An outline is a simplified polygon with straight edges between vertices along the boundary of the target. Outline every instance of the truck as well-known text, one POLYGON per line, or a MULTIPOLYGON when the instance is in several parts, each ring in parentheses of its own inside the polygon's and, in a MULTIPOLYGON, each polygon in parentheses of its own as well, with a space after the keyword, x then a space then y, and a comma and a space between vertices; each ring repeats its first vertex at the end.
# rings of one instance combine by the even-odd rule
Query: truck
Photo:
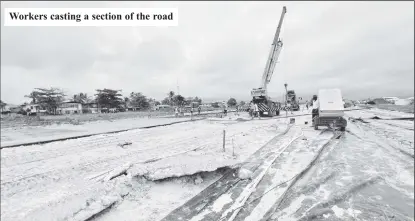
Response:
POLYGON ((274 101, 268 96, 267 85, 271 81, 272 75, 279 57, 283 44, 279 37, 284 16, 286 12, 286 8, 284 5, 282 12, 279 22, 271 47, 270 53, 262 76, 261 83, 259 88, 255 88, 251 90, 252 103, 257 104, 259 111, 259 115, 262 117, 266 117, 279 116, 281 108, 281 103, 274 101))
POLYGON ((344 117, 344 109, 342 95, 340 89, 334 88, 336 89, 320 89, 318 92, 318 113, 315 117, 313 121, 314 130, 318 130, 318 126, 326 126, 334 128, 340 128, 341 131, 345 131, 347 125, 347 121, 344 117))
POLYGON ((290 109, 293 111, 298 111, 300 109, 298 100, 297 98, 294 90, 288 90, 287 93, 287 104, 290 105, 290 109))

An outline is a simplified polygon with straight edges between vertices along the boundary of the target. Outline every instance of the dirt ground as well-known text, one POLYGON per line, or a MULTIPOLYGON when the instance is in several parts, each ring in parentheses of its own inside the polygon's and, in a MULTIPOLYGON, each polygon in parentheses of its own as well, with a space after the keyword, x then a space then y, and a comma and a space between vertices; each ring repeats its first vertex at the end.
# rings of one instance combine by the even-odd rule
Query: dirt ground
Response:
POLYGON ((56 124, 70 124, 77 125, 82 124, 87 122, 102 121, 111 121, 123 119, 151 117, 166 117, 175 115, 173 111, 166 111, 162 112, 158 111, 139 111, 135 112, 127 112, 111 113, 89 114, 56 115, 36 116, 26 116, 18 114, 2 115, 1 120, 1 129, 7 128, 29 126, 42 126, 56 124))
POLYGON ((36 116, 27 116, 15 114, 10 115, 2 116, 1 123, 1 128, 6 128, 28 126, 42 126, 56 124, 71 124, 76 125, 81 124, 86 122, 101 121, 110 121, 122 119, 135 118, 140 118, 147 117, 151 114, 151 117, 159 117, 173 114, 170 112, 121 112, 119 113, 111 113, 89 114, 58 115, 36 116))
POLYGON ((394 111, 406 113, 415 113, 414 109, 415 105, 403 105, 385 104, 368 105, 364 105, 362 104, 357 106, 361 107, 372 108, 376 108, 384 110, 394 111))
POLYGON ((387 110, 394 111, 398 111, 408 113, 414 113, 414 105, 402 105, 384 104, 379 104, 374 106, 378 107, 376 108, 387 110))

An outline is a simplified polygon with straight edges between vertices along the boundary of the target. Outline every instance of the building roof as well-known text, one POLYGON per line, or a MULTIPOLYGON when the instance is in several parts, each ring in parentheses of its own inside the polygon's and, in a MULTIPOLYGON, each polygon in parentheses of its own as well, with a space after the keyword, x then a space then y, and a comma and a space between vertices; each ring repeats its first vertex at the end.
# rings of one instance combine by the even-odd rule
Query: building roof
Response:
POLYGON ((72 101, 66 101, 61 103, 76 103, 81 104, 83 103, 72 101))

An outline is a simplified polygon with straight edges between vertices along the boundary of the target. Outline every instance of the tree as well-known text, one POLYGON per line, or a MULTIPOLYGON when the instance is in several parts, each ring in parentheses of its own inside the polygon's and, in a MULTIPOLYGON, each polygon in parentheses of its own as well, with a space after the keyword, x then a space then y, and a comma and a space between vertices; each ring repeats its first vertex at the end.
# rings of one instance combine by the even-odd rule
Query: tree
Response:
POLYGON ((55 114, 58 107, 63 101, 66 95, 65 94, 61 89, 51 87, 50 89, 40 88, 35 88, 29 95, 24 96, 32 99, 31 103, 39 104, 41 107, 46 109, 49 113, 53 113, 55 114))
POLYGON ((230 98, 227 103, 229 107, 230 105, 232 107, 237 105, 237 102, 235 98, 230 98))
POLYGON ((176 95, 174 98, 174 104, 180 106, 184 105, 185 103, 185 98, 181 95, 176 95))
POLYGON ((164 105, 169 105, 170 103, 170 99, 167 97, 163 99, 161 103, 164 105))
POLYGON ((159 101, 155 101, 155 105, 157 106, 161 104, 159 101))
POLYGON ((80 94, 75 94, 73 97, 73 101, 79 103, 84 104, 89 102, 90 100, 87 95, 86 93, 78 93, 80 94))
POLYGON ((124 99, 123 104, 125 109, 129 108, 128 107, 129 102, 130 104, 130 99, 128 97, 124 97, 124 99))
POLYGON ((150 105, 149 100, 142 93, 138 92, 139 93, 132 92, 130 95, 131 106, 142 109, 148 109, 150 105))
POLYGON ((195 99, 192 97, 188 97, 184 99, 187 101, 185 102, 189 103, 193 101, 195 99))
POLYGON ((155 106, 156 106, 157 101, 153 98, 148 98, 149 106, 151 108, 155 106))
POLYGON ((193 100, 193 102, 198 102, 200 106, 201 102, 202 104, 202 99, 201 99, 196 96, 193 100))
POLYGON ((106 89, 96 89, 97 92, 96 97, 97 95, 96 100, 100 107, 109 108, 117 108, 121 106, 123 102, 122 96, 119 92, 122 90, 116 90, 108 89, 104 88, 106 89))
POLYGON ((244 101, 240 101, 239 105, 242 106, 244 106, 246 103, 244 101))
POLYGON ((168 95, 170 102, 169 104, 172 105, 174 104, 174 99, 175 93, 172 91, 171 90, 168 94, 168 95))

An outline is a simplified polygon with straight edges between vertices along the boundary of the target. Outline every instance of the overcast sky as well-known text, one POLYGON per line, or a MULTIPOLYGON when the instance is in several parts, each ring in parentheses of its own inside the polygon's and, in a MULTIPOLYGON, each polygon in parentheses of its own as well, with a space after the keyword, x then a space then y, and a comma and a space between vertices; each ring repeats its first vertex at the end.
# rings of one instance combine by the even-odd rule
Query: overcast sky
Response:
POLYGON ((19 104, 26 100, 24 96, 36 87, 61 87, 70 95, 81 92, 91 95, 99 88, 122 89, 124 95, 134 92, 141 92, 150 97, 162 100, 170 90, 177 91, 178 80, 180 93, 185 96, 198 96, 205 100, 234 98, 248 100, 252 88, 259 86, 273 37, 283 6, 288 6, 280 37, 284 45, 271 82, 268 87, 270 95, 275 98, 281 98, 285 83, 299 95, 309 99, 320 88, 341 88, 344 97, 355 99, 384 96, 410 97, 414 92, 414 2, 315 2, 46 2, 2 2, 1 53, 1 100, 7 103, 19 104), (179 25, 175 27, 4 27, 4 7, 132 7, 177 7, 179 11, 179 25))

